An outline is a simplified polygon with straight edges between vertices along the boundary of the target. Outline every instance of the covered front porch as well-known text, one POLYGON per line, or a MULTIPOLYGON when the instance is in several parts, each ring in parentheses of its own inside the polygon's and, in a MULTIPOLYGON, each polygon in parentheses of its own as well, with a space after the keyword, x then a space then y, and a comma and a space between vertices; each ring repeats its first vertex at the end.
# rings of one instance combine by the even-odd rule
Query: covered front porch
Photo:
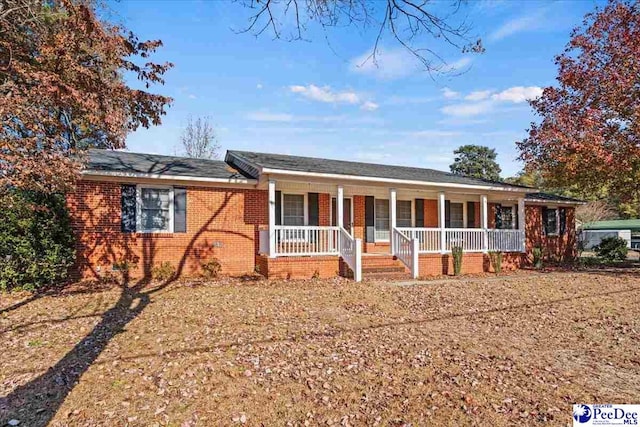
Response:
POLYGON ((311 183, 298 181, 269 179, 268 184, 268 227, 259 233, 259 253, 269 258, 324 257, 337 257, 349 267, 356 281, 362 280, 362 254, 385 254, 398 258, 414 278, 420 276, 421 254, 449 254, 455 246, 462 247, 463 252, 480 254, 492 251, 519 253, 525 252, 525 207, 524 194, 495 191, 480 192, 476 189, 415 186, 361 185, 346 182, 344 185, 324 182, 311 183))

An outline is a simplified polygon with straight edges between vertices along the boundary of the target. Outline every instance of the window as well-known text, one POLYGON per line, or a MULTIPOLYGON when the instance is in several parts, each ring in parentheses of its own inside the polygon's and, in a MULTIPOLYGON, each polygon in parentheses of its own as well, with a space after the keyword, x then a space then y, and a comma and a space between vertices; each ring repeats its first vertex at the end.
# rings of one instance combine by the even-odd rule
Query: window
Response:
POLYGON ((450 202, 450 228, 464 228, 464 203, 458 203, 450 202))
POLYGON ((501 229, 514 229, 515 218, 514 211, 514 206, 498 206, 496 210, 496 228, 501 229))
POLYGON ((143 232, 173 232, 173 190, 170 188, 139 187, 138 203, 140 207, 140 214, 138 220, 139 224, 138 231, 143 232))
POLYGON ((412 227, 412 205, 411 201, 401 200, 396 200, 396 223, 397 227, 412 227))
POLYGON ((558 234, 558 210, 555 208, 543 208, 543 226, 545 234, 549 235, 553 235, 558 234))
POLYGON ((389 200, 383 199, 375 199, 375 239, 378 241, 387 241, 390 239, 389 214, 389 200))
POLYGON ((282 220, 283 225, 294 226, 301 226, 305 224, 304 205, 304 195, 292 194, 283 194, 282 208, 283 222, 282 220))

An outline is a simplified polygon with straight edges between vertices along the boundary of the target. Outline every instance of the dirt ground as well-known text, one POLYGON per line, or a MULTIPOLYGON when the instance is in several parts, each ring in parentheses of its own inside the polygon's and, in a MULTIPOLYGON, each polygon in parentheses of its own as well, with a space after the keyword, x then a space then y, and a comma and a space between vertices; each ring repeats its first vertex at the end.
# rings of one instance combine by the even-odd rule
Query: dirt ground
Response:
POLYGON ((343 280, 292 282, 225 282, 107 289, 79 288, 52 295, 0 295, 0 426, 15 419, 25 426, 64 425, 99 426, 324 425, 570 425, 572 403, 640 403, 640 271, 619 271, 535 273, 495 279, 458 280, 401 286, 385 283, 355 283, 343 280))

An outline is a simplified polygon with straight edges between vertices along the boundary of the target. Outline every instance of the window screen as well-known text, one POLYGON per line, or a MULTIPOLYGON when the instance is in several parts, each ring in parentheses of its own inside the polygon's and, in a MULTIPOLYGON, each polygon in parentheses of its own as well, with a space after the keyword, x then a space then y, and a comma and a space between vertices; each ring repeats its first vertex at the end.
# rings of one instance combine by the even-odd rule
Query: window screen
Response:
POLYGON ((282 208, 283 214, 283 225, 298 226, 304 225, 304 195, 284 194, 283 197, 283 204, 282 208))

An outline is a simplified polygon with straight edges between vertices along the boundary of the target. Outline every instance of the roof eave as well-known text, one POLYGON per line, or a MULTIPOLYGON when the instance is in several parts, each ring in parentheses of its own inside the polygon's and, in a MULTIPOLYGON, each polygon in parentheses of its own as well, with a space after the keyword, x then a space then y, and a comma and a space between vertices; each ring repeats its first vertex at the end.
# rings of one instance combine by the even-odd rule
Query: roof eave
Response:
POLYGON ((432 186, 450 188, 457 188, 496 191, 503 191, 521 193, 525 193, 530 192, 531 188, 522 188, 506 186, 502 186, 465 184, 441 182, 411 180, 407 180, 391 178, 385 178, 354 175, 332 174, 324 173, 301 171, 296 171, 281 169, 267 168, 261 167, 261 173, 266 174, 273 174, 297 176, 301 176, 359 181, 370 182, 380 182, 392 184, 400 184, 424 186, 432 186))
POLYGON ((218 178, 195 176, 189 176, 161 174, 142 173, 109 171, 89 170, 84 170, 81 175, 86 176, 106 177, 117 178, 126 178, 149 179, 177 181, 188 181, 208 183, 242 184, 255 185, 258 181, 254 179, 240 178, 218 178))

